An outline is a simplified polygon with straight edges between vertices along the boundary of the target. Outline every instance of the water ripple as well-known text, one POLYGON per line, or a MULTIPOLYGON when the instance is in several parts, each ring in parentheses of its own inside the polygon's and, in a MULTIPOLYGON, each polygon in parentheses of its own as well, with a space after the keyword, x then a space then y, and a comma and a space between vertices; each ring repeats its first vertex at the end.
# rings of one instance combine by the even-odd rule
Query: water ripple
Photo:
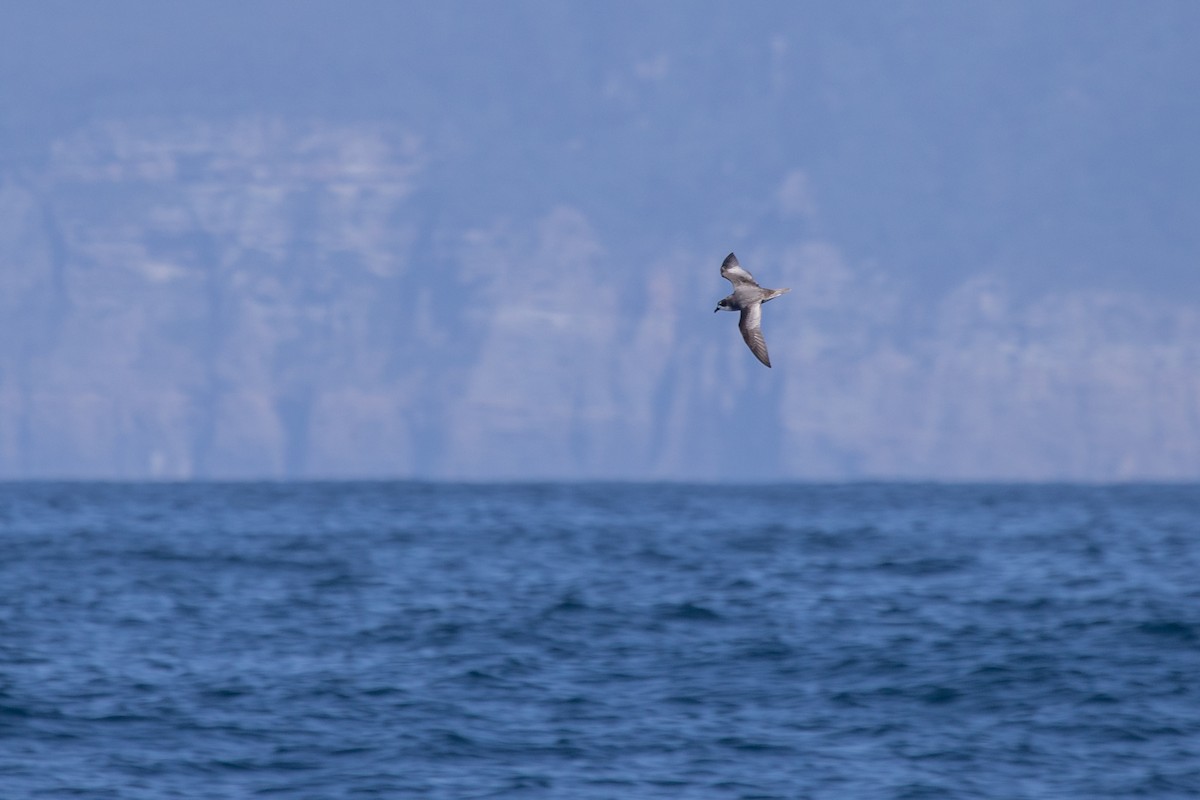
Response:
POLYGON ((0 771, 5 797, 161 798, 266 796, 638 798, 865 797, 1192 797, 1200 792, 1200 694, 1196 694, 1200 504, 1196 487, 746 486, 749 503, 730 508, 704 486, 468 486, 404 484, 153 486, 23 484, 0 486, 0 771))

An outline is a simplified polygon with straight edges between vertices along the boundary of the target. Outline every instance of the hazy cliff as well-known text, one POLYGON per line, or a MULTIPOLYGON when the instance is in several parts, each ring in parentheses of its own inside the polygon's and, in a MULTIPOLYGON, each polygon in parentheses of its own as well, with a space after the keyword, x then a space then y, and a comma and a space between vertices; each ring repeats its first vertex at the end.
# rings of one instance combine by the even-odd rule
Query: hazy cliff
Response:
MULTIPOLYGON (((500 217, 489 225, 458 230, 431 222, 419 199, 428 174, 420 137, 400 129, 248 119, 221 126, 142 121, 95 125, 55 144, 45 170, 8 176, 1 188, 4 340, 0 353, 0 471, 17 475, 208 476, 352 475, 711 477, 743 468, 755 476, 1180 477, 1200 470, 1200 314, 1192 304, 1086 289, 1017 300, 999 278, 971 277, 936 301, 914 298, 903 278, 848 262, 833 243, 810 239, 742 251, 743 262, 769 285, 789 285, 794 292, 766 308, 765 327, 776 369, 765 371, 745 351, 732 316, 710 313, 727 288, 715 270, 724 253, 681 249, 632 255, 601 237, 579 209, 555 206, 531 221, 500 217), (739 448, 744 441, 764 460, 756 464, 739 448)), ((798 205, 784 181, 778 203, 798 205)))
POLYGON ((223 43, 226 62, 183 40, 146 61, 79 45, 113 87, 105 92, 14 38, 0 66, 25 55, 44 70, 0 92, 14 112, 0 128, 0 476, 624 478, 1196 478, 1200 473, 1200 279, 1196 275, 1200 110, 1186 37, 1196 13, 1132 13, 1077 31, 1073 7, 898 11, 737 14, 717 3, 712 14, 651 14, 640 28, 583 8, 559 11, 526 2, 488 26, 450 12, 421 11, 421 26, 387 6, 320 23, 293 16, 258 51, 210 21, 195 21, 200 42, 223 43), (743 346, 732 315, 711 312, 728 289, 717 268, 731 248, 765 285, 793 287, 763 315, 774 370, 763 369, 743 346), (328 26, 310 50, 293 52, 277 42, 328 26), (330 49, 353 28, 356 47, 330 49))

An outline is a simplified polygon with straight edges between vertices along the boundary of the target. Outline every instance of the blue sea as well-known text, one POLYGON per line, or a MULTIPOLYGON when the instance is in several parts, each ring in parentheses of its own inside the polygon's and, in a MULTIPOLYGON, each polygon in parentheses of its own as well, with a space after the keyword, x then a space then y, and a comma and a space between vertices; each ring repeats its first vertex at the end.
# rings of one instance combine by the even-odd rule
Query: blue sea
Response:
POLYGON ((1200 488, 1196 486, 698 485, 463 485, 407 483, 219 484, 0 484, 0 798, 1194 798, 1200 795, 1200 488))

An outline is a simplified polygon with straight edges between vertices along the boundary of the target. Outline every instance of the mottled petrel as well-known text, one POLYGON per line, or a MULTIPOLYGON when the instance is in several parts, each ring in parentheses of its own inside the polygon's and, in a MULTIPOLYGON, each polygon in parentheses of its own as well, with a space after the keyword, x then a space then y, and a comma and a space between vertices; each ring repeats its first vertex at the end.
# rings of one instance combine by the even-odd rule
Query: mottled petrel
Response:
POLYGON ((734 289, 733 293, 719 301, 714 312, 724 309, 732 311, 740 311, 739 328, 746 343, 757 358, 767 367, 771 367, 766 344, 761 329, 761 304, 790 291, 790 288, 766 289, 759 286, 750 273, 741 267, 735 255, 731 252, 721 265, 721 275, 730 281, 734 289))

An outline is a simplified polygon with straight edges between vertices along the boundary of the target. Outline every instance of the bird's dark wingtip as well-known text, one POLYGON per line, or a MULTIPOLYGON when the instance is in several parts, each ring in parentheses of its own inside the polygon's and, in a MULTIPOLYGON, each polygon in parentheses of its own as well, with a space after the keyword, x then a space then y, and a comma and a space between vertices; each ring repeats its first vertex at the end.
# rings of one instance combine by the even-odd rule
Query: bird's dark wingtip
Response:
POLYGON ((728 267, 735 267, 740 265, 734 253, 731 251, 724 261, 722 265, 723 268, 728 267))

